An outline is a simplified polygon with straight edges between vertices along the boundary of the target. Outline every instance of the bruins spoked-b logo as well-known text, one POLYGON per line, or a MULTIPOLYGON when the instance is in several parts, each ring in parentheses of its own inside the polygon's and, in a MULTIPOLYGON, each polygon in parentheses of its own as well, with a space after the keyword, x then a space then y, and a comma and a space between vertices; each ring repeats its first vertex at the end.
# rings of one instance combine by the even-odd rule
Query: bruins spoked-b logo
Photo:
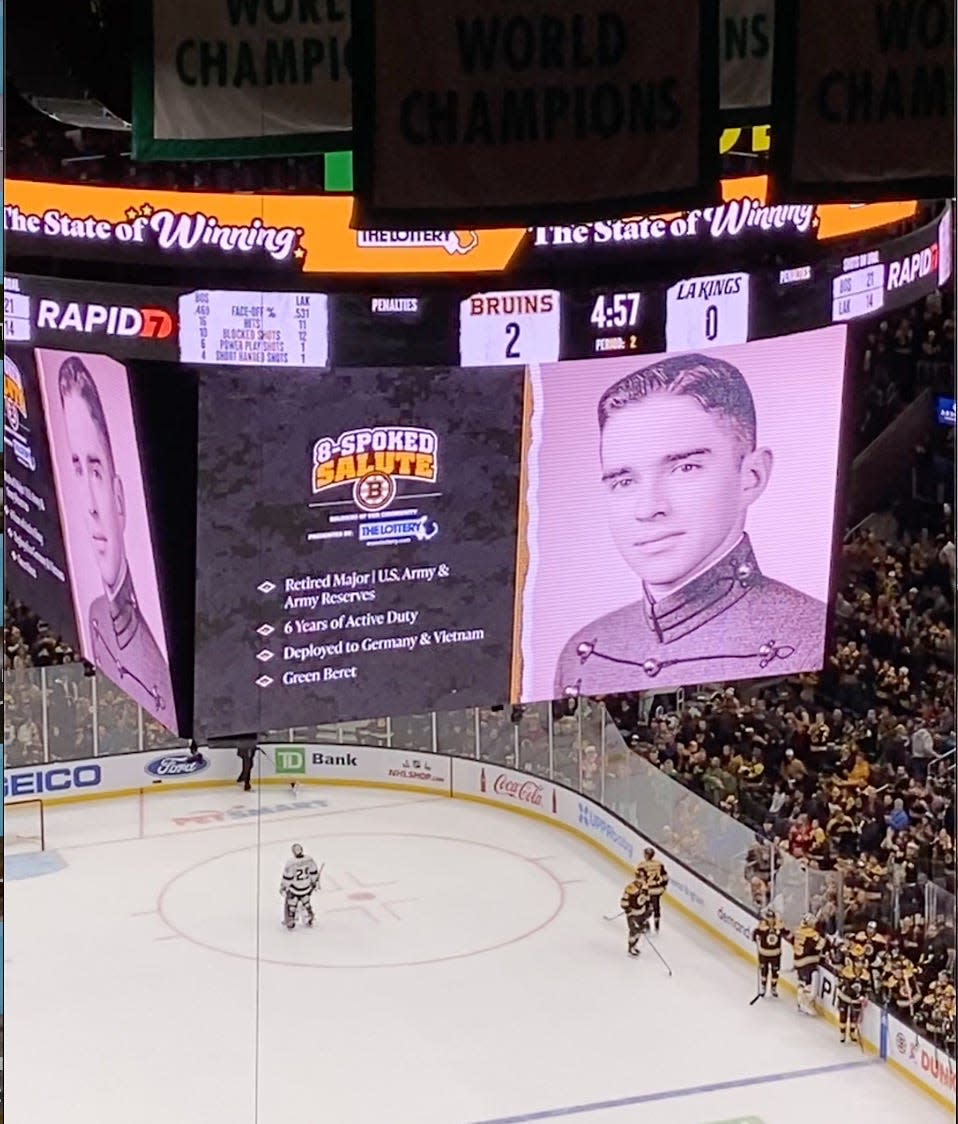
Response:
MULTIPOLYGON (((313 445, 312 491, 315 496, 350 486, 352 501, 361 512, 373 515, 384 511, 400 496, 399 481, 411 481, 435 484, 438 478, 438 436, 433 430, 409 426, 379 426, 345 431, 338 438, 322 437, 313 445)), ((405 499, 415 501, 418 492, 405 490, 405 499)), ((332 505, 349 500, 330 499, 332 505)))
POLYGON ((4 408, 4 436, 13 449, 16 460, 27 470, 32 471, 36 470, 36 461, 29 441, 30 431, 23 377, 17 365, 8 355, 4 354, 3 390, 4 408))
POLYGON ((5 425, 13 434, 17 434, 25 422, 27 417, 26 401, 22 376, 17 366, 11 358, 5 354, 4 359, 3 390, 5 425))

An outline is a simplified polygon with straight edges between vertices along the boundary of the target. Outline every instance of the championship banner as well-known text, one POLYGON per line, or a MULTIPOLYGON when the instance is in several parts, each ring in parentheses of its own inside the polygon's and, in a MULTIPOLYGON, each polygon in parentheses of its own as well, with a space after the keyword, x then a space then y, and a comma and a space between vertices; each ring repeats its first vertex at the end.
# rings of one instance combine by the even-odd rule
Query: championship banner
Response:
POLYGON ((719 49, 720 53, 720 107, 723 112, 730 112, 737 121, 743 121, 754 109, 763 120, 767 117, 767 108, 771 103, 775 0, 721 0, 719 49))
POLYGON ((954 0, 780 0, 776 17, 774 117, 775 140, 771 153, 772 176, 782 196, 853 201, 893 199, 903 192, 923 198, 947 198, 955 194, 954 0))
POLYGON ((139 160, 241 158, 314 153, 349 143, 351 124, 350 42, 351 28, 349 0, 156 0, 139 0, 134 66, 133 157, 139 160))
POLYGON ((489 0, 481 5, 447 5, 415 0, 399 5, 381 0, 354 0, 354 96, 356 196, 353 226, 390 228, 459 223, 482 227, 546 221, 576 221, 653 206, 704 205, 718 199, 717 114, 717 0, 696 0, 683 6, 681 20, 668 0, 580 0, 572 7, 564 0, 489 0))

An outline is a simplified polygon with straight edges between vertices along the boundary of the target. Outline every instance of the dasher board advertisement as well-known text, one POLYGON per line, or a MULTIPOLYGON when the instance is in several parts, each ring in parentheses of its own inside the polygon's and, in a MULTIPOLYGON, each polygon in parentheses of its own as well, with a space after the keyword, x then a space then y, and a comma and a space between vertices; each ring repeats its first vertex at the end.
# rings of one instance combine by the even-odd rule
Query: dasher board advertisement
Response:
POLYGON ((210 369, 202 374, 200 398, 195 710, 198 736, 281 728, 380 713, 411 714, 434 708, 450 710, 508 696, 513 613, 523 369, 516 367, 330 370, 317 378, 313 373, 210 369))

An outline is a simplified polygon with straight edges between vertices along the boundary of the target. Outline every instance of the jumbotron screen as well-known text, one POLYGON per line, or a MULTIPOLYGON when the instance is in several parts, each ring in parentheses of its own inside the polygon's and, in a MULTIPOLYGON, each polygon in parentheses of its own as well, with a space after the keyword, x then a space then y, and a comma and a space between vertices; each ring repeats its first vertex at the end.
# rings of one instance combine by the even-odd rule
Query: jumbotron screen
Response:
POLYGON ((545 364, 529 368, 529 414, 521 544, 521 698, 525 701, 791 674, 820 668, 824 651, 838 476, 846 329, 837 326, 769 340, 624 360, 545 364))
POLYGON ((203 373, 200 390, 196 666, 196 720, 205 729, 270 729, 289 725, 291 716, 310 714, 315 722, 368 714, 371 699, 392 714, 463 707, 509 695, 523 381, 521 368, 408 368, 300 372, 213 370, 203 373))
POLYGON ((6 584, 162 722, 202 738, 366 716, 794 673, 821 666, 835 532, 847 325, 913 302, 951 275, 950 211, 924 229, 851 257, 778 270, 663 277, 662 282, 560 288, 396 282, 389 292, 298 285, 290 291, 112 286, 19 276, 5 279, 6 584))
POLYGON ((158 376, 148 363, 124 362, 106 354, 72 349, 7 345, 4 356, 4 387, 6 584, 14 596, 41 613, 52 629, 171 731, 181 727, 182 676, 174 687, 173 658, 184 642, 176 636, 178 587, 192 576, 173 555, 177 544, 192 556, 191 481, 195 473, 195 392, 185 371, 175 367, 158 376), (179 433, 182 445, 169 441, 170 433, 179 433))
POLYGON ((834 524, 846 329, 836 326, 777 339, 654 357, 498 367, 329 370, 323 374, 214 370, 204 373, 200 385, 196 717, 201 729, 266 729, 292 725, 307 712, 317 721, 365 714, 372 695, 386 714, 461 707, 512 696, 523 701, 814 670, 822 666, 834 524))

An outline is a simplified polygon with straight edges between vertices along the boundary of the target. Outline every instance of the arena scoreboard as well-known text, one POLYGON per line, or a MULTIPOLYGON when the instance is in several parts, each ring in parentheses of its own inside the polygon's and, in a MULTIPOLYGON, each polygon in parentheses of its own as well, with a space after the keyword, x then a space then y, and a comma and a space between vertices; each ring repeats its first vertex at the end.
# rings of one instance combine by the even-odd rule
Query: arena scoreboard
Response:
POLYGON ((393 279, 388 292, 300 287, 290 290, 123 286, 16 275, 5 279, 5 338, 9 341, 68 347, 104 346, 119 355, 198 364, 302 369, 404 363, 458 366, 494 366, 681 350, 740 343, 862 318, 908 305, 951 278, 952 213, 949 206, 938 219, 915 232, 854 255, 785 268, 684 275, 668 281, 555 287, 503 287, 459 281, 453 286, 393 279))
MULTIPOLYGON (((742 254, 697 262, 678 257, 659 269, 555 268, 538 271, 452 271, 441 277, 390 272, 356 279, 301 269, 288 275, 177 269, 178 285, 124 284, 10 272, 4 291, 5 511, 9 551, 4 579, 13 597, 42 607, 50 626, 156 719, 183 736, 209 737, 369 716, 682 685, 715 673, 741 679, 821 668, 841 475, 840 434, 847 327, 910 305, 951 279, 952 211, 948 208, 907 235, 843 253, 795 255, 757 269, 742 254), (670 355, 692 352, 698 362, 717 358, 746 381, 776 468, 749 530, 759 564, 794 590, 795 615, 726 650, 718 629, 715 650, 651 658, 598 624, 636 602, 636 574, 657 559, 619 557, 597 458, 596 405, 613 384, 670 355), (90 501, 84 466, 111 463, 121 484, 90 501), (785 550, 780 515, 807 528, 807 550, 785 550), (109 631, 120 619, 135 623, 136 644, 109 631), (110 598, 124 599, 127 614, 111 615, 110 598)), ((631 224, 525 232, 556 255, 626 247, 631 224)), ((456 236, 419 249, 458 260, 481 248, 456 236)), ((787 209, 775 214, 812 233, 828 216, 787 209)), ((690 219, 679 217, 661 228, 673 239, 691 237, 690 219)), ((138 213, 116 229, 146 230, 138 213)), ((654 240, 662 218, 635 231, 654 240)), ((692 454, 682 440, 664 459, 692 454)))

